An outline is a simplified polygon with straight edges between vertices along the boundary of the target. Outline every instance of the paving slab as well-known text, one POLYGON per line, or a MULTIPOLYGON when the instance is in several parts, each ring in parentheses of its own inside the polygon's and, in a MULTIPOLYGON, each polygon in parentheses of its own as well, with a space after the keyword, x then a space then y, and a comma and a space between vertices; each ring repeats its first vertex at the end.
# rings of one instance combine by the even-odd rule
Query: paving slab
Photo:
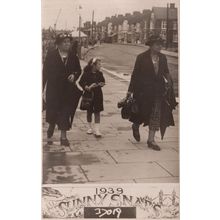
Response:
POLYGON ((89 181, 97 181, 101 182, 107 180, 116 180, 120 179, 123 180, 141 178, 165 177, 167 177, 171 176, 171 175, 155 163, 137 163, 135 164, 107 164, 109 165, 103 164, 102 166, 96 165, 81 166, 81 167, 84 171, 89 181))
POLYGON ((157 162, 159 165, 169 172, 172 176, 177 177, 179 176, 179 161, 161 161, 157 162))
MULTIPOLYGON (((70 141, 73 140, 83 140, 87 138, 88 138, 85 133, 84 131, 86 130, 86 125, 81 123, 80 123, 76 126, 78 127, 74 126, 73 125, 72 129, 67 132, 67 136, 70 141)), ((60 131, 56 128, 54 132, 54 134, 52 138, 53 141, 58 142, 60 139, 60 131)), ((47 128, 45 129, 44 127, 43 132, 43 141, 47 141, 47 128)))
POLYGON ((109 152, 114 159, 116 161, 119 163, 136 163, 141 162, 158 161, 177 160, 178 160, 178 153, 172 149, 164 149, 160 151, 156 151, 149 149, 145 149, 147 150, 125 150, 109 151, 109 152))
POLYGON ((159 143, 160 142, 179 142, 179 137, 164 137, 162 141, 161 138, 162 137, 155 136, 155 141, 159 143))
MULTIPOLYGON (((179 131, 178 127, 173 128, 175 127, 170 127, 166 129, 166 134, 165 132, 164 140, 168 138, 175 138, 179 136, 179 131)), ((157 132, 156 135, 156 137, 160 138, 161 136, 159 132, 157 132)))
MULTIPOLYGON (((83 131, 76 131, 78 132, 73 131, 69 131, 67 134, 68 139, 69 139, 71 145, 72 140, 73 141, 82 141, 86 140, 88 141, 93 139, 95 138, 88 135, 83 131)), ((56 143, 60 142, 60 134, 59 132, 55 132, 52 138, 50 139, 52 140, 56 143)), ((46 142, 47 140, 46 134, 44 134, 43 137, 43 141, 46 142)))
POLYGON ((44 153, 43 158, 44 156, 44 166, 49 168, 51 167, 63 165, 67 166, 68 165, 80 165, 99 164, 104 164, 115 163, 115 162, 109 154, 105 151, 90 151, 88 152, 78 152, 58 153, 44 153))
POLYGON ((138 183, 179 183, 179 178, 177 177, 164 177, 162 178, 151 178, 139 179, 135 179, 135 182, 138 183))
POLYGON ((48 145, 47 142, 43 142, 43 152, 71 152, 71 151, 70 147, 62 146, 61 147, 60 142, 53 142, 53 143, 52 145, 48 145))
MULTIPOLYGON (((175 141, 158 141, 158 145, 160 146, 162 150, 165 149, 173 149, 178 152, 179 146, 179 142, 175 141)), ((133 143, 138 149, 143 150, 148 149, 148 145, 147 147, 146 141, 145 143, 141 142, 137 143, 133 142, 133 143)))
POLYGON ((120 142, 120 140, 116 139, 112 140, 109 138, 104 138, 103 136, 103 138, 95 140, 95 139, 88 142, 89 141, 75 141, 71 142, 71 146, 70 147, 72 152, 79 151, 85 152, 92 151, 99 151, 116 150, 126 150, 131 149, 135 150, 138 148, 128 141, 124 140, 120 142))
POLYGON ((43 184, 53 184, 70 183, 84 183, 88 182, 80 167, 78 166, 56 166, 52 168, 49 168, 43 172, 43 184))
POLYGON ((131 133, 129 134, 133 134, 130 132, 132 132, 131 127, 132 126, 131 122, 130 122, 127 120, 119 120, 115 122, 111 122, 111 125, 119 131, 127 131, 131 133))
POLYGON ((106 115, 101 115, 101 124, 107 122, 112 124, 120 122, 122 119, 121 120, 121 115, 119 114, 111 114, 111 115, 107 113, 104 114, 106 115))
POLYGON ((103 150, 103 145, 100 140, 100 138, 95 138, 92 134, 91 136, 90 134, 91 138, 89 141, 85 139, 86 140, 80 141, 82 140, 76 141, 78 140, 71 141, 71 143, 70 148, 72 152, 81 151, 79 152, 95 151, 102 150, 103 152, 104 148, 103 150))

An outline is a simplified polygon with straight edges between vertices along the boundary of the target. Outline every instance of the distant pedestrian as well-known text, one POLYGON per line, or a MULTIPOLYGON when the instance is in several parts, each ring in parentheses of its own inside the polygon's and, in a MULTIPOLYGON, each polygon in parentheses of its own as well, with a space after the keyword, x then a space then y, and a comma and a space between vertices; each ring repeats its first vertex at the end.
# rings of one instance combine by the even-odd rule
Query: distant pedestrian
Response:
POLYGON ((147 140, 148 147, 154 150, 160 150, 160 148, 155 141, 155 135, 156 131, 161 130, 161 134, 163 138, 166 127, 174 125, 174 121, 172 111, 176 107, 176 102, 175 97, 173 91, 173 85, 171 77, 169 73, 166 56, 164 54, 160 53, 162 44, 162 39, 157 36, 152 35, 147 43, 150 47, 150 49, 138 55, 135 64, 134 69, 132 74, 127 96, 130 97, 133 93, 133 97, 136 101, 138 108, 138 113, 132 114, 129 121, 134 122, 132 126, 134 138, 138 141, 140 141, 139 125, 143 124, 144 126, 148 125, 149 129, 148 142, 147 140))
POLYGON ((91 58, 84 70, 84 72, 79 83, 85 91, 85 95, 92 96, 92 100, 90 105, 87 111, 87 116, 88 128, 87 132, 88 134, 92 134, 93 133, 92 122, 92 116, 94 113, 94 122, 95 120, 94 129, 94 133, 96 137, 101 137, 102 135, 100 131, 100 112, 104 110, 103 103, 103 95, 102 88, 105 84, 105 79, 102 72, 100 71, 101 67, 101 60, 98 58, 91 58))
POLYGON ((46 121, 50 124, 47 132, 48 144, 53 144, 52 138, 54 131, 56 125, 58 125, 58 129, 61 130, 61 134, 60 141, 61 145, 68 146, 70 145, 69 141, 67 138, 66 132, 70 129, 72 124, 74 115, 80 98, 81 94, 75 83, 79 77, 81 73, 81 69, 79 60, 75 53, 71 52, 71 43, 72 39, 71 35, 66 33, 62 33, 56 36, 56 42, 57 48, 50 51, 48 51, 44 64, 43 69, 43 88, 46 88, 46 121))

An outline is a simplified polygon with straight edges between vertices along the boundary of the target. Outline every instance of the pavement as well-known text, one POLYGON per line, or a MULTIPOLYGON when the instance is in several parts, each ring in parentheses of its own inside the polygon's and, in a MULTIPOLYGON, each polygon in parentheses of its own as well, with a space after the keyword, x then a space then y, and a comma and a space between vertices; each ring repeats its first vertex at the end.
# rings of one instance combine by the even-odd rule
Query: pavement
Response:
MULTIPOLYGON (((80 183, 179 183, 179 129, 178 108, 173 112, 176 126, 167 128, 164 140, 160 140, 160 134, 156 134, 156 140, 163 150, 159 151, 154 151, 148 148, 146 143, 147 139, 148 131, 146 127, 140 127, 141 140, 138 144, 132 136, 131 123, 121 118, 120 111, 117 107, 117 102, 124 98, 128 87, 128 81, 111 73, 112 72, 105 69, 103 71, 106 81, 106 85, 103 89, 104 97, 104 106, 105 110, 101 113, 101 130, 103 137, 98 139, 91 135, 86 134, 87 129, 86 118, 86 112, 77 109, 72 128, 68 133, 68 138, 71 144, 70 147, 66 147, 60 146, 59 140, 60 134, 58 130, 55 130, 54 139, 54 144, 50 146, 46 144, 46 132, 48 125, 45 121, 45 112, 43 112, 43 184, 49 184, 80 183)), ((82 68, 85 64, 85 61, 81 61, 82 68)))
MULTIPOLYGON (((164 49, 160 51, 162 52, 160 53, 162 53, 169 56, 176 57, 177 59, 178 55, 178 52, 171 51, 164 49)), ((133 46, 142 47, 146 47, 144 48, 149 47, 144 44, 132 44, 130 43, 126 44, 118 43, 113 43, 116 44, 128 46, 133 46)))

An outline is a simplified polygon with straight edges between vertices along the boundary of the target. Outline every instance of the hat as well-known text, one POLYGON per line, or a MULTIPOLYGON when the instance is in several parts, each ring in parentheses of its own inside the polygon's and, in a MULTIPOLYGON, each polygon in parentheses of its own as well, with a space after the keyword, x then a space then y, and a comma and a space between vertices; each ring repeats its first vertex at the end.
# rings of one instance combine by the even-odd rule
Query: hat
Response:
POLYGON ((92 64, 93 64, 98 60, 102 60, 98 57, 94 57, 92 60, 92 64))
POLYGON ((148 40, 145 44, 145 45, 150 46, 151 46, 155 43, 159 43, 162 44, 164 42, 162 38, 161 37, 156 35, 151 35, 153 36, 150 36, 148 40))
POLYGON ((55 43, 57 44, 61 43, 64 39, 68 38, 72 41, 73 38, 71 34, 65 33, 59 33, 56 37, 55 43))

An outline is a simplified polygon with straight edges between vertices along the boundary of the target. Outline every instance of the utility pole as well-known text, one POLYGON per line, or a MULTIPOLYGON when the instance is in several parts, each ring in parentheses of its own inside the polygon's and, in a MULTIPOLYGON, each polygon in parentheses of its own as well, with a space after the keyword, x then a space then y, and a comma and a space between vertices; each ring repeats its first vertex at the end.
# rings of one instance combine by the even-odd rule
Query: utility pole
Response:
POLYGON ((92 44, 93 46, 93 41, 94 43, 93 38, 93 30, 94 16, 94 9, 92 12, 92 22, 91 29, 92 27, 91 32, 92 44))
POLYGON ((79 50, 78 51, 78 55, 80 59, 81 57, 81 15, 79 15, 79 32, 78 45, 79 50))
POLYGON ((65 31, 67 31, 67 21, 65 21, 65 31))
POLYGON ((60 17, 61 10, 62 9, 60 9, 54 24, 54 31, 56 31, 56 25, 58 21, 59 15, 60 17))
POLYGON ((166 24, 167 22, 166 29, 166 50, 168 48, 169 44, 169 3, 167 3, 167 19, 166 24))
POLYGON ((144 42, 146 42, 147 36, 147 21, 145 19, 144 24, 144 42))

